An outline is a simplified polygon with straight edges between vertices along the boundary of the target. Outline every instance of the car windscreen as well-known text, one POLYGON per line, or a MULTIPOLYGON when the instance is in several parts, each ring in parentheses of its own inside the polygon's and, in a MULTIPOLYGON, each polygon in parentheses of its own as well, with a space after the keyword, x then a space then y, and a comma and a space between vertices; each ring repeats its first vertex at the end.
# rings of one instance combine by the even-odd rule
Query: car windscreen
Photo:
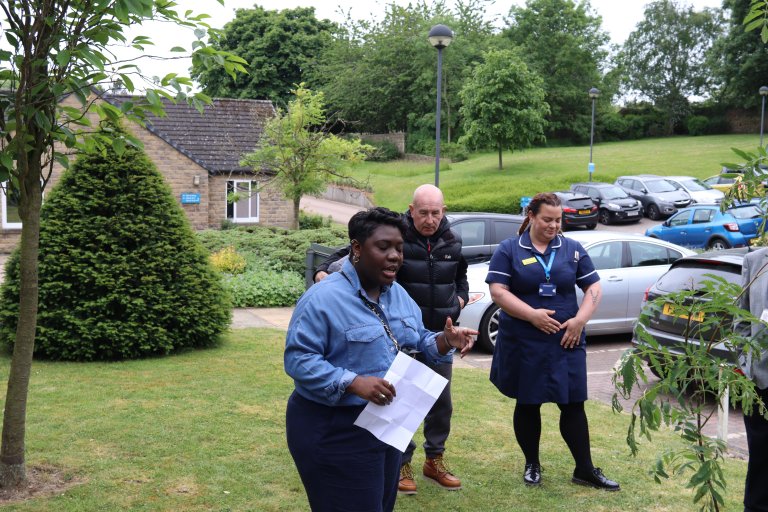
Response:
POLYGON ((701 191, 710 190, 713 188, 708 185, 696 179, 691 179, 689 180, 681 180, 681 183, 690 191, 701 191))
POLYGON ((622 189, 617 186, 611 186, 613 187, 608 187, 600 189, 602 196, 607 200, 616 199, 620 199, 629 197, 627 193, 622 189))
POLYGON ((756 218, 761 216, 761 212, 759 208, 755 206, 750 205, 736 208, 731 208, 727 210, 734 218, 739 219, 747 219, 756 218))
POLYGON ((698 262, 691 262, 686 264, 682 264, 672 268, 665 274, 657 280, 655 286, 658 290, 669 293, 700 288, 703 281, 713 281, 712 274, 723 278, 730 282, 737 283, 741 283, 741 271, 740 267, 729 264, 706 264, 698 262))
POLYGON ((658 180, 648 181, 644 183, 649 192, 654 193, 671 192, 676 190, 675 186, 671 183, 666 180, 658 180))

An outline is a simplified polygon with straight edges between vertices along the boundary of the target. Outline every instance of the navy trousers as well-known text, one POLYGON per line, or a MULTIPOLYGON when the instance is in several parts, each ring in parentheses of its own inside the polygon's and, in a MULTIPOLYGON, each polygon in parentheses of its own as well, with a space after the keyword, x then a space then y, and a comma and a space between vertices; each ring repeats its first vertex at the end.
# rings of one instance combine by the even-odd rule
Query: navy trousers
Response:
MULTIPOLYGON (((452 414, 453 410, 451 392, 452 364, 434 364, 421 353, 416 353, 413 357, 449 381, 425 418, 423 430, 425 439, 423 446, 427 458, 432 458, 445 452, 445 445, 450 432, 452 414)), ((402 457, 402 463, 411 462, 416 445, 412 439, 402 457)))
POLYGON ((288 400, 286 416, 286 430, 288 446, 306 491, 310 507, 313 512, 391 512, 396 502, 399 471, 402 455, 400 451, 380 441, 369 432, 352 424, 365 406, 343 407, 331 407, 308 400, 294 392, 288 400))
MULTIPOLYGON (((761 416, 757 410, 753 410, 752 416, 744 416, 744 420, 747 438, 749 457, 745 487, 744 504, 744 512, 768 512, 768 420, 761 416)), ((768 388, 758 391, 763 401, 768 405, 768 388)))

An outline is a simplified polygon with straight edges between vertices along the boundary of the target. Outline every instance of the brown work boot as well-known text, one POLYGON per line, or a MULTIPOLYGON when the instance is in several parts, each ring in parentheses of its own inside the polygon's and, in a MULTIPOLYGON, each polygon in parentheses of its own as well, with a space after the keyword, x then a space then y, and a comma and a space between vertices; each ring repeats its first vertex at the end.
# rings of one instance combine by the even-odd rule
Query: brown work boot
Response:
POLYGON ((417 493, 417 489, 412 469, 410 462, 402 463, 400 470, 400 477, 398 487, 398 493, 403 494, 412 495, 417 493))
POLYGON ((439 484, 442 487, 448 490, 456 490, 461 489, 461 481, 450 472, 445 463, 442 454, 440 454, 433 458, 427 458, 423 466, 423 475, 439 484))

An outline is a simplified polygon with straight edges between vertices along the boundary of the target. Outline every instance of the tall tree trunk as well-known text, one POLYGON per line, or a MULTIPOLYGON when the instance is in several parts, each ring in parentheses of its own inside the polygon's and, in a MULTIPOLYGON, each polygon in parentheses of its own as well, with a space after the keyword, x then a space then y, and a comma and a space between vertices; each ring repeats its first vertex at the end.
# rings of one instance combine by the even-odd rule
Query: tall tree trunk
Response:
POLYGON ((26 481, 25 451, 26 408, 35 338, 38 306, 38 265, 40 222, 40 211, 42 200, 40 155, 30 154, 27 168, 20 178, 20 215, 22 222, 22 228, 20 248, 20 293, 19 316, 13 353, 9 375, 2 430, 2 444, 0 448, 0 488, 18 487, 26 481))
POLYGON ((502 170, 502 146, 500 142, 498 145, 498 170, 502 170))
POLYGON ((299 221, 300 203, 301 197, 293 197, 293 207, 294 217, 292 225, 293 229, 299 229, 299 221))

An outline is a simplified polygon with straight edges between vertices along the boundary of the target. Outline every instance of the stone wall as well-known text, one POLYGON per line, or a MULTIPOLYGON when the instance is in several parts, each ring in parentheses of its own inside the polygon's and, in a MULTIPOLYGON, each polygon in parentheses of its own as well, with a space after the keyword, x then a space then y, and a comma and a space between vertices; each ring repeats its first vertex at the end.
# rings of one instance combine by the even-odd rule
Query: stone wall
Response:
POLYGON ((734 109, 727 111, 725 116, 729 124, 730 133, 750 134, 750 133, 759 135, 760 129, 760 112, 749 111, 740 109, 734 109))
POLYGON ((371 208, 375 206, 368 192, 356 188, 334 185, 328 185, 324 193, 318 196, 320 197, 332 201, 359 206, 366 208, 371 208))
POLYGON ((375 142, 388 141, 395 145, 401 155, 405 154, 406 148, 406 136, 405 132, 394 132, 390 133, 382 134, 360 133, 360 137, 365 141, 370 141, 375 142))

